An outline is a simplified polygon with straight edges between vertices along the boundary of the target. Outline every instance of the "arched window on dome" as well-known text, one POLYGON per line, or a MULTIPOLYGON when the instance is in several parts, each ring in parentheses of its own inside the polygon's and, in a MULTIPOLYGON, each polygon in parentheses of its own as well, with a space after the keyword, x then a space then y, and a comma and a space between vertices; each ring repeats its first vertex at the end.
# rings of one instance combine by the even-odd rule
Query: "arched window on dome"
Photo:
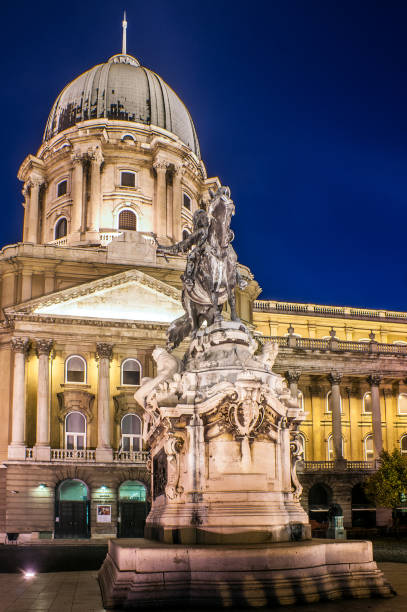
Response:
POLYGON ((190 234, 190 232, 186 229, 184 229, 182 233, 182 240, 186 240, 190 234))
POLYGON ((54 239, 57 240, 66 236, 67 234, 67 219, 64 217, 60 217, 62 218, 59 218, 55 225, 54 232, 54 239))
POLYGON ((65 366, 65 383, 86 383, 86 362, 84 358, 79 355, 71 355, 66 359, 65 366))
POLYGON ((137 216, 133 211, 128 209, 124 209, 119 213, 118 224, 118 229, 129 230, 137 231, 137 216))
POLYGON ((70 412, 65 419, 65 448, 69 450, 84 450, 86 447, 86 418, 81 412, 70 412))
POLYGON ((67 188, 68 182, 67 184, 67 179, 65 179, 58 182, 56 187, 57 195, 58 198, 63 196, 67 194, 67 188))
POLYGON ((142 425, 141 418, 135 414, 126 414, 121 421, 121 450, 126 452, 137 451, 142 451, 142 425))
POLYGON ((132 385, 136 386, 140 385, 141 376, 142 372, 142 368, 140 363, 137 359, 133 358, 127 358, 122 362, 121 369, 121 385, 132 385))

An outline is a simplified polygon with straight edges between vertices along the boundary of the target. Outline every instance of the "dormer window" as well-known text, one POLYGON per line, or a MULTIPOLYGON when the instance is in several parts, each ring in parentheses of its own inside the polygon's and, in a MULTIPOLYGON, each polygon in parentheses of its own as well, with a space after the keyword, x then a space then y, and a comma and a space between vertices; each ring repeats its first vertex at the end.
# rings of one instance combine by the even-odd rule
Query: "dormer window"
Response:
POLYGON ((136 176, 135 172, 129 171, 121 171, 120 178, 121 178, 120 182, 121 186, 126 187, 130 187, 134 188, 136 185, 136 176))
POLYGON ((66 179, 61 181, 57 184, 57 196, 58 198, 64 195, 66 195, 67 191, 67 181, 66 179))
POLYGON ((191 198, 185 193, 183 193, 183 207, 187 209, 187 210, 191 210, 191 198))

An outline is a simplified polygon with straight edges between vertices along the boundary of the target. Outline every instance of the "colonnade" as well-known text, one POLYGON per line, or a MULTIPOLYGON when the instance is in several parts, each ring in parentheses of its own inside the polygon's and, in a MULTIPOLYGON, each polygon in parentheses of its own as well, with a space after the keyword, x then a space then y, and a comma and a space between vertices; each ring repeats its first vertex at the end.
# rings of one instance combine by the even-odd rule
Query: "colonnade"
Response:
MULTIPOLYGON (((26 440, 25 436, 26 406, 25 372, 26 358, 31 345, 31 340, 26 337, 12 337, 11 345, 14 356, 13 385, 12 417, 11 440, 8 450, 8 459, 24 460, 26 456, 26 440)), ((34 458, 38 460, 49 461, 51 457, 50 440, 50 361, 54 344, 53 339, 37 339, 35 342, 38 359, 36 441, 34 449, 34 458)), ((96 450, 96 461, 110 461, 114 458, 110 440, 110 363, 113 352, 113 345, 106 343, 96 343, 96 355, 99 364, 98 377, 98 442, 96 450)))
MULTIPOLYGON (((330 402, 332 418, 332 434, 334 457, 337 462, 342 462, 346 460, 343 454, 342 433, 342 419, 340 386, 343 378, 343 373, 334 369, 327 375, 331 386, 331 402, 330 402)), ((380 400, 379 388, 382 378, 379 374, 375 373, 368 376, 367 380, 370 386, 373 439, 374 452, 375 460, 379 457, 383 449, 380 400)), ((285 375, 290 388, 291 394, 294 398, 298 398, 298 384, 301 374, 300 369, 294 369, 286 371, 285 375)))

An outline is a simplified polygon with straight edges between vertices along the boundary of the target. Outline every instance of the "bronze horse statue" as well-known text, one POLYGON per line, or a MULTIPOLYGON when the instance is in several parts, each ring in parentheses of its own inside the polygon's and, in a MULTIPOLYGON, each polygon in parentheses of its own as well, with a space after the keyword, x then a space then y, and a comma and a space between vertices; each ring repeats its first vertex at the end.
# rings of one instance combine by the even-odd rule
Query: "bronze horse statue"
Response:
POLYGON ((194 231, 183 241, 168 247, 157 245, 157 252, 174 254, 181 252, 189 252, 185 273, 181 277, 183 281, 182 303, 186 313, 172 322, 167 331, 167 348, 171 350, 178 346, 187 335, 194 335, 205 320, 209 325, 222 318, 221 312, 225 302, 229 301, 232 320, 237 321, 235 290, 237 284, 242 290, 248 283, 240 277, 237 267, 237 256, 231 244, 234 235, 230 227, 231 219, 235 211, 235 207, 230 197, 230 187, 221 187, 215 192, 209 191, 211 197, 207 212, 200 209, 194 213, 194 231))

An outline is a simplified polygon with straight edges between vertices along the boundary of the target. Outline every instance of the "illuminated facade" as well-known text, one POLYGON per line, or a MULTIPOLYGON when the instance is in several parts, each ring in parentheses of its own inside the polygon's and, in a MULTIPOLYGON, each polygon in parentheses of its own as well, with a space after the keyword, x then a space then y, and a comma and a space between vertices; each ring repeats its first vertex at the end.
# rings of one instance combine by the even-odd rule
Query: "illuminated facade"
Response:
MULTIPOLYGON (((207 202, 209 188, 218 188, 219 179, 207 177, 193 122, 184 104, 162 79, 125 52, 85 72, 62 91, 51 111, 40 150, 23 161, 18 175, 24 186, 24 223, 22 243, 5 246, 0 253, 2 324, 0 330, 0 412, 3 425, 0 431, 0 533, 19 533, 20 539, 141 535, 149 492, 148 455, 142 447, 142 410, 133 397, 142 377, 154 375, 152 353, 155 345, 164 345, 167 324, 181 313, 180 274, 186 263, 182 257, 157 255, 151 232, 156 233, 161 243, 172 244, 191 231, 193 213, 207 202)), ((343 506, 348 527, 352 521, 352 490, 373 468, 380 449, 398 446, 407 453, 407 314, 347 309, 255 300, 261 292, 249 269, 241 265, 241 274, 249 283, 244 291, 237 290, 238 315, 261 336, 275 338, 281 347, 275 368, 286 375, 294 395, 298 390, 308 416, 301 429, 304 443, 303 483, 305 508, 313 485, 320 485, 318 504, 312 504, 315 518, 319 520, 332 500, 343 506)))

